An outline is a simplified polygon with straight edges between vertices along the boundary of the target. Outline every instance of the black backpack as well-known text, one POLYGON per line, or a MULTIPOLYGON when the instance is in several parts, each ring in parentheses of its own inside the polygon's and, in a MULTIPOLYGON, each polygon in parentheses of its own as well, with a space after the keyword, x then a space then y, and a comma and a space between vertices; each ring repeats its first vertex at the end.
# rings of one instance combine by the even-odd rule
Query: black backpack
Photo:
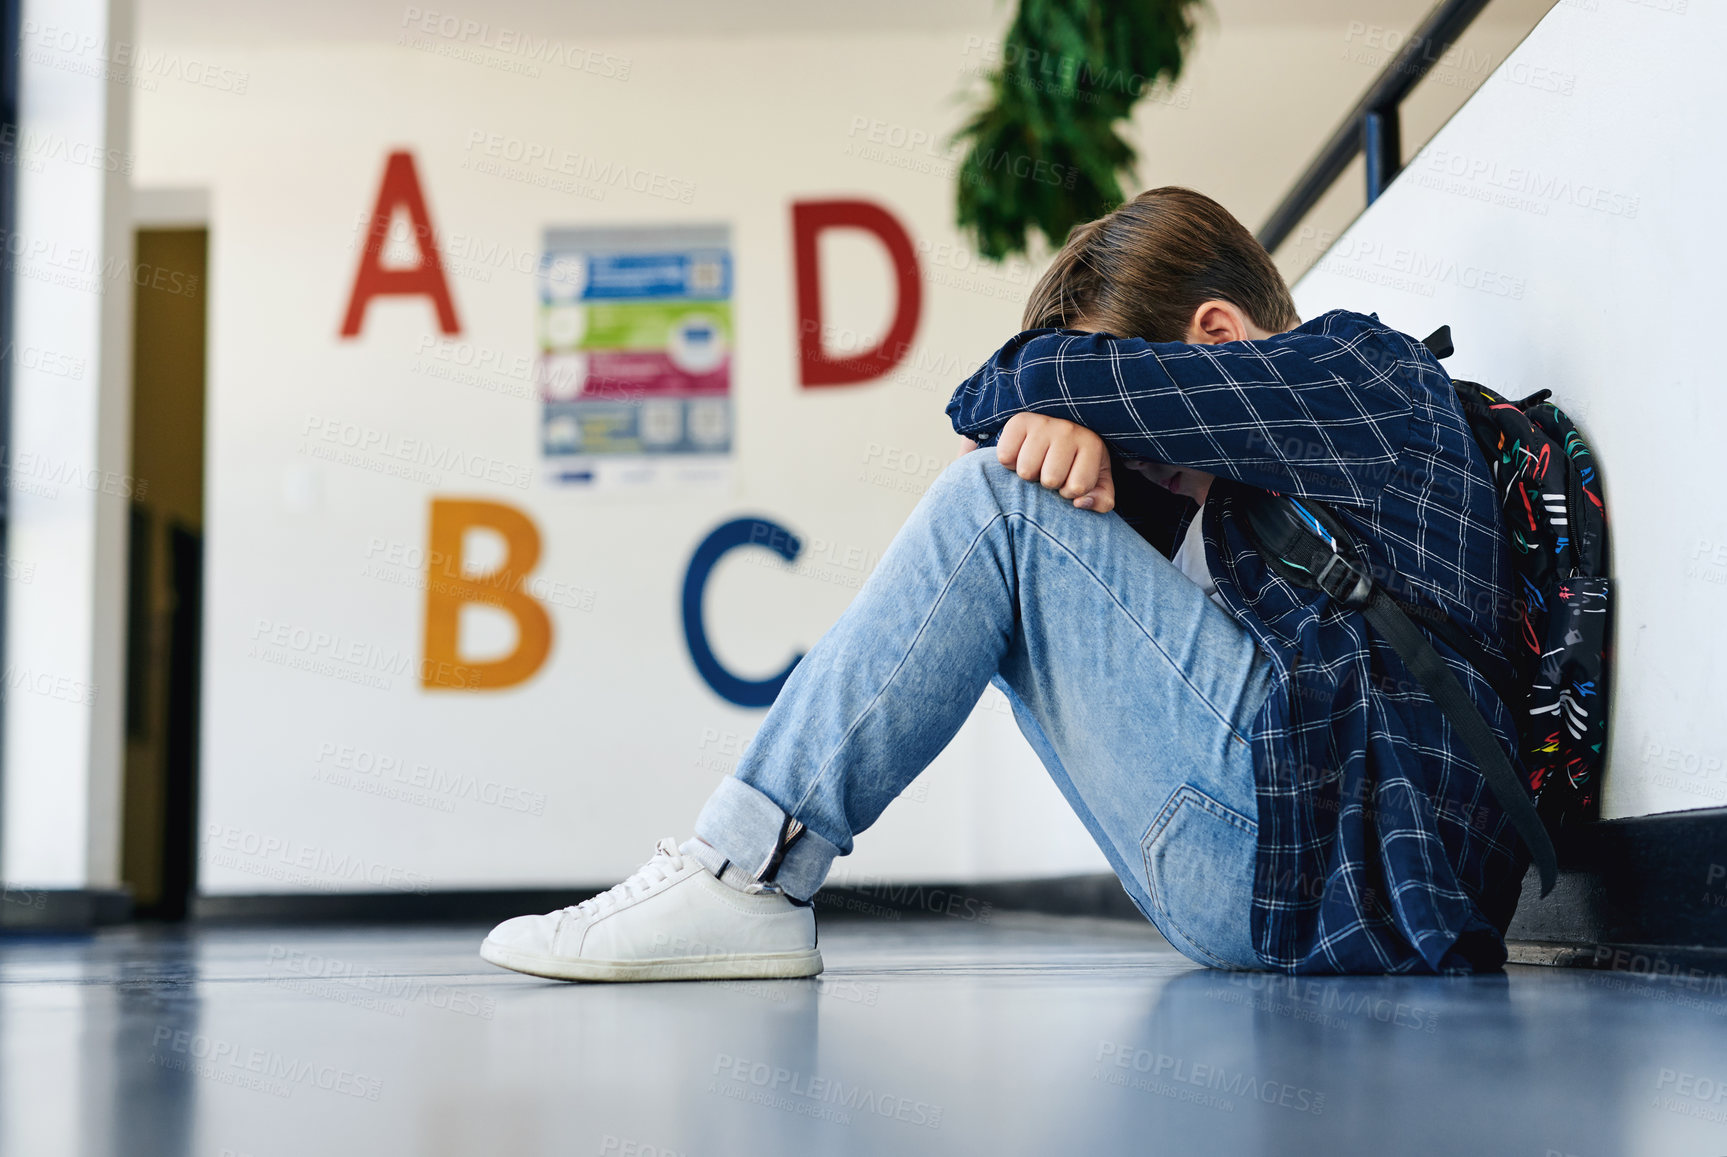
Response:
MULTIPOLYGON (((1607 576, 1607 522, 1594 459, 1585 441, 1544 389, 1515 403, 1476 383, 1453 380, 1460 407, 1492 473, 1507 531, 1518 593, 1504 613, 1515 619, 1509 666, 1496 662, 1437 609, 1402 600, 1360 564, 1359 547, 1324 503, 1243 488, 1237 500, 1250 538, 1275 571, 1296 585, 1321 591, 1363 614, 1397 652, 1469 747, 1499 803, 1531 851, 1547 895, 1558 869, 1550 833, 1593 820, 1599 815, 1598 785, 1606 732, 1612 583, 1607 576), (1482 674, 1519 721, 1521 775, 1418 623, 1482 674)), ((1454 352, 1448 325, 1422 343, 1439 359, 1454 352)))

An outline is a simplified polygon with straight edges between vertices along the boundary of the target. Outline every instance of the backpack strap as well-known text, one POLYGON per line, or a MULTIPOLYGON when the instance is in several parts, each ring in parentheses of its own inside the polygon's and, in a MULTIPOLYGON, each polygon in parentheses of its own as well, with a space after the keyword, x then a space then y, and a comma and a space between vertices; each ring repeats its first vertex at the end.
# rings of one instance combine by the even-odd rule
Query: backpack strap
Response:
MULTIPOLYGON (((1387 580, 1399 575, 1374 576, 1376 589, 1381 590, 1402 613, 1450 648, 1489 683, 1497 696, 1509 706, 1521 701, 1521 696, 1514 697, 1510 690, 1514 685, 1509 664, 1495 659, 1436 605, 1423 605, 1414 598, 1401 597, 1387 580)), ((1346 546, 1351 559, 1358 558, 1360 551, 1348 529, 1325 504, 1310 500, 1299 504, 1287 498, 1283 501, 1295 511, 1293 522, 1298 529, 1313 529, 1300 512, 1305 512, 1332 541, 1346 546)), ((1328 546, 1320 537, 1309 535, 1321 547, 1328 546)))
POLYGON ((1554 888, 1557 872, 1556 852, 1543 822, 1500 742, 1450 668, 1399 603, 1357 562, 1359 551, 1333 513, 1324 504, 1305 499, 1301 504, 1344 549, 1335 549, 1313 529, 1288 497, 1245 486, 1234 489, 1236 509, 1241 510, 1248 538, 1274 571, 1297 586, 1321 591, 1349 609, 1360 611, 1403 661, 1464 740, 1494 796, 1529 849, 1540 874, 1543 898, 1554 888))
POLYGON ((1421 342, 1436 359, 1444 359, 1450 356, 1455 352, 1451 332, 1449 325, 1442 325, 1421 342))

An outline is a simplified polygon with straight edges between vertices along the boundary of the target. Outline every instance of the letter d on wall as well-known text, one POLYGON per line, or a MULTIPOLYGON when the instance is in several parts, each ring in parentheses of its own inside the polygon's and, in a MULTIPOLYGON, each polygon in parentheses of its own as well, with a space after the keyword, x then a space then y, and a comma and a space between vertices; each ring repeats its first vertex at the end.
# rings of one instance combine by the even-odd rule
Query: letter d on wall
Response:
POLYGON ((921 315, 921 279, 912 242, 905 228, 884 207, 865 200, 794 202, 792 211, 801 383, 806 388, 860 383, 885 375, 907 355, 921 315), (830 357, 824 343, 818 243, 819 232, 831 228, 858 228, 874 234, 885 247, 896 272, 897 298, 893 319, 882 339, 872 348, 844 358, 830 357))
POLYGON ((520 509, 500 502, 481 500, 434 499, 431 504, 422 681, 424 688, 471 688, 494 690, 523 683, 543 665, 551 646, 551 622, 543 605, 521 588, 540 558, 541 539, 531 519, 520 509), (512 652, 498 659, 474 661, 461 658, 459 639, 460 610, 466 602, 494 606, 512 617, 517 627, 517 645, 512 652), (464 532, 477 528, 492 530, 503 538, 506 552, 498 567, 486 573, 468 573, 463 567, 464 532), (450 671, 465 672, 461 679, 439 676, 450 671))

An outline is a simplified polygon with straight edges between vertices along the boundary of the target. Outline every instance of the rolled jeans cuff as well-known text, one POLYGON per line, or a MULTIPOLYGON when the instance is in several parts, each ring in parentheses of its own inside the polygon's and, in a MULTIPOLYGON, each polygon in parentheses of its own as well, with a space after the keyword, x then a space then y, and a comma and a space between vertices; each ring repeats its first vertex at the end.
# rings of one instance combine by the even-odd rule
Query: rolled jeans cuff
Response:
MULTIPOLYGON (((787 813, 764 793, 733 776, 722 781, 703 807, 694 826, 695 835, 718 851, 726 860, 758 880, 773 858, 786 825, 787 813)), ((807 901, 822 885, 833 861, 842 851, 834 844, 806 827, 787 850, 772 881, 792 897, 807 901)))

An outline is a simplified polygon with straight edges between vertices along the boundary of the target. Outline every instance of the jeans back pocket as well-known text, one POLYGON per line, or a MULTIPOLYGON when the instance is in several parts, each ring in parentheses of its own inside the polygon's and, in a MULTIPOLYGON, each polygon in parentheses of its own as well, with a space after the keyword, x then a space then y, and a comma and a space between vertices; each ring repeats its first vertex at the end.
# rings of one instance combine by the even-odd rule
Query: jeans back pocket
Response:
POLYGON ((1196 961, 1218 968, 1262 968, 1252 947, 1251 922, 1254 875, 1257 852, 1257 826, 1255 821, 1229 808, 1191 785, 1183 785, 1172 794, 1141 842, 1149 895, 1162 919, 1154 921, 1177 948, 1196 961))

